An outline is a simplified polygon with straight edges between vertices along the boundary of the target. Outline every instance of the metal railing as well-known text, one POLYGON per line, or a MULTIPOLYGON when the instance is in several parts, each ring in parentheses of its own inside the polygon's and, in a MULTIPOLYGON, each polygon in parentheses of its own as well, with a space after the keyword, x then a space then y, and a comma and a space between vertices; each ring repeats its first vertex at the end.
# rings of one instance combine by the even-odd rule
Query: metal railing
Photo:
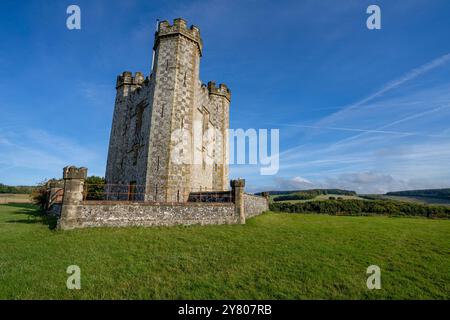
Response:
POLYGON ((174 203, 197 202, 216 202, 221 203, 232 202, 233 200, 231 191, 214 190, 205 188, 168 188, 164 186, 153 186, 139 185, 132 183, 127 185, 123 184, 90 184, 84 183, 83 201, 112 201, 135 202, 165 202, 174 203))

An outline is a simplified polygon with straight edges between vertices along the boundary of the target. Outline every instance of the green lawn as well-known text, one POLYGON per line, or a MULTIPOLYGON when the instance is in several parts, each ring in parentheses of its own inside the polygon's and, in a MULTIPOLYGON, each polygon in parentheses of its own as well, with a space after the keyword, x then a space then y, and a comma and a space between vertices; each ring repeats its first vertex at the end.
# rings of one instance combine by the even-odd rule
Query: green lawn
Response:
POLYGON ((359 217, 314 215, 280 214, 270 213, 248 220, 246 225, 151 228, 87 229, 63 232, 54 230, 33 215, 35 211, 31 205, 0 205, 0 299, 189 299, 429 299, 450 299, 450 221, 415 218, 359 217), (382 273, 382 289, 369 291, 366 286, 366 268, 373 264, 380 266, 382 273), (77 264, 81 269, 81 290, 67 290, 66 285, 66 267, 77 264))

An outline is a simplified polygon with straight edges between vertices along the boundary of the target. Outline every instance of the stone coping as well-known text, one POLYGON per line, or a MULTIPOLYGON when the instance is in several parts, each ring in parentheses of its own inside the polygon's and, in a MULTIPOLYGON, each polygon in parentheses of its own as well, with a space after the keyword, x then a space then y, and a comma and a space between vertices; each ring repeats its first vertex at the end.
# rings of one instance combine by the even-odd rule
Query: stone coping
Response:
POLYGON ((244 193, 244 195, 256 197, 254 198, 260 198, 265 199, 265 197, 253 194, 248 193, 244 193))

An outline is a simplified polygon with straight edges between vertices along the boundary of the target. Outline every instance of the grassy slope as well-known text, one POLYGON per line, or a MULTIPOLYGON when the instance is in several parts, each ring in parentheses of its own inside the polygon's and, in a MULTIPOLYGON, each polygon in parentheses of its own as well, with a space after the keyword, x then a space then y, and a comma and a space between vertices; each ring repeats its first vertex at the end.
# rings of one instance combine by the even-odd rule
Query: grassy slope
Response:
MULTIPOLYGON (((356 196, 338 195, 332 194, 328 194, 326 195, 320 195, 314 198, 315 199, 301 200, 290 200, 280 201, 278 202, 285 203, 298 203, 312 201, 327 200, 330 198, 328 197, 340 198, 348 200, 353 199, 360 200, 364 200, 366 199, 356 196)), ((271 200, 276 197, 280 195, 275 195, 277 196, 271 196, 271 200)))
POLYGON ((65 298, 126 298, 149 299, 162 298, 247 299, 281 298, 306 299, 431 298, 450 299, 450 242, 450 221, 444 220, 374 217, 341 217, 321 215, 267 214, 249 220, 246 225, 223 226, 155 228, 89 229, 64 232, 53 231, 39 221, 27 217, 35 211, 23 207, 0 205, 0 298, 65 298), (378 264, 382 270, 382 290, 370 291, 366 288, 366 267, 372 264, 378 264), (65 270, 71 264, 80 265, 82 274, 82 287, 80 291, 67 290, 65 284, 67 277, 65 270))
POLYGON ((430 197, 410 196, 398 196, 382 195, 381 198, 392 200, 411 202, 424 204, 441 205, 450 206, 450 201, 445 199, 436 198, 430 197))
POLYGON ((30 195, 28 194, 0 194, 0 204, 5 203, 13 202, 18 203, 30 203, 31 201, 30 195))

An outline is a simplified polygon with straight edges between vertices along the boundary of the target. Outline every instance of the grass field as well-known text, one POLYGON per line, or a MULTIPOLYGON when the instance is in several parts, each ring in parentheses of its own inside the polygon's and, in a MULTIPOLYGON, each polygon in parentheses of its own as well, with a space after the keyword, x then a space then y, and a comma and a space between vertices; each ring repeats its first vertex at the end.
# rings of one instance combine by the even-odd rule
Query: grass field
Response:
POLYGON ((9 203, 31 203, 31 199, 29 194, 0 194, 0 204, 9 203))
POLYGON ((402 196, 398 196, 382 195, 384 196, 380 196, 385 199, 392 200, 403 201, 416 203, 425 204, 439 205, 450 206, 450 200, 437 198, 427 197, 422 197, 416 196, 412 197, 402 196))
POLYGON ((39 218, 33 216, 36 212, 32 205, 0 205, 0 299, 257 299, 450 299, 450 221, 418 218, 356 217, 268 213, 248 220, 246 225, 204 226, 157 228, 85 229, 65 232, 53 230, 39 218), (369 291, 366 286, 366 268, 373 263, 381 267, 382 289, 369 291), (77 264, 81 269, 81 290, 66 290, 66 267, 77 264))

